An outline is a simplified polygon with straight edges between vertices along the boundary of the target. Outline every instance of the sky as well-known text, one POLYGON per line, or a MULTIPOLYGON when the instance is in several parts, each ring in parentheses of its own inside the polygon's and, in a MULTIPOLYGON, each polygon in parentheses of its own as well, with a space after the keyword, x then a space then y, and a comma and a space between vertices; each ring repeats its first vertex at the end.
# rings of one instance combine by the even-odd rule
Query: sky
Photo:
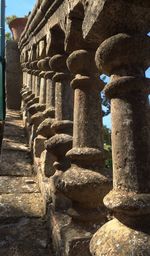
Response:
MULTIPOLYGON (((6 0, 6 17, 9 16, 16 15, 18 17, 23 17, 29 13, 33 8, 33 7, 36 2, 36 0, 6 0)), ((10 32, 10 31, 7 25, 6 26, 6 32, 10 32)))
MULTIPOLYGON (((37 0, 16 0, 18 1, 12 0, 6 0, 6 17, 9 16, 16 15, 18 17, 22 17, 26 15, 32 10, 34 5, 35 5, 36 1, 37 0)), ((109 128, 111 128, 111 119, 109 114, 108 116, 103 118, 103 123, 109 128)), ((146 73, 146 76, 150 78, 150 67, 146 73)), ((7 25, 6 26, 6 32, 10 32, 10 31, 7 25)))

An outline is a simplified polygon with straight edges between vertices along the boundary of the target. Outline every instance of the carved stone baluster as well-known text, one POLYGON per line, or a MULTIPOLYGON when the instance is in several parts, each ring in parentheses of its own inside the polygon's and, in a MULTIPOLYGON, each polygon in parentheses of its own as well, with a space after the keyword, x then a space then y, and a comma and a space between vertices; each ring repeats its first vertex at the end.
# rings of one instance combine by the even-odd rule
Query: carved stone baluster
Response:
POLYGON ((48 73, 47 71, 45 75, 46 83, 46 108, 49 109, 54 110, 55 108, 55 84, 53 80, 52 79, 53 75, 54 77, 54 72, 52 71, 48 71, 48 73))
MULTIPOLYGON (((45 72, 43 67, 43 63, 44 59, 43 59, 39 61, 37 65, 38 67, 41 71, 39 75, 40 77, 40 88, 39 101, 39 105, 42 106, 44 111, 46 107, 46 87, 45 72)), ((43 112, 39 111, 41 112, 38 111, 30 117, 30 126, 32 126, 31 131, 30 139, 29 143, 31 150, 33 146, 33 142, 36 136, 36 132, 38 127, 40 124, 44 119, 43 112)), ((30 110, 29 108, 29 113, 31 113, 33 108, 36 110, 34 107, 35 106, 31 106, 30 110)))
POLYGON ((150 37, 142 35, 138 36, 122 33, 113 36, 104 41, 100 46, 96 55, 97 66, 102 72, 111 76, 110 82, 105 89, 106 94, 111 100, 112 128, 113 173, 113 190, 105 197, 104 202, 107 207, 114 211, 115 218, 103 226, 94 236, 91 242, 91 251, 93 256, 106 255, 150 255, 150 238, 149 233, 150 227, 149 223, 150 211, 150 173, 149 169, 150 161, 150 152, 149 113, 148 95, 150 92, 150 80, 145 78, 145 71, 149 65, 150 61, 150 37))
POLYGON ((37 64, 38 69, 41 71, 39 75, 40 77, 40 87, 39 100, 39 104, 31 106, 28 111, 29 111, 30 116, 29 121, 31 129, 30 139, 29 140, 29 144, 32 151, 33 147, 33 142, 36 136, 37 127, 41 124, 40 123, 45 119, 43 112, 45 110, 46 106, 46 86, 45 73, 46 71, 44 65, 45 62, 46 48, 45 40, 41 40, 38 45, 37 50, 38 48, 38 52, 36 53, 36 57, 38 54, 38 59, 40 59, 37 64))
POLYGON ((22 87, 21 92, 20 92, 22 96, 21 111, 23 112, 25 104, 24 101, 23 97, 28 96, 26 95, 30 95, 31 92, 29 92, 29 87, 27 85, 27 69, 25 67, 25 63, 22 63, 21 65, 22 69, 23 79, 23 83, 22 87))
POLYGON ((29 125, 28 116, 28 111, 27 107, 28 103, 32 102, 35 96, 35 95, 32 90, 32 72, 31 63, 29 62, 26 63, 27 73, 27 87, 29 88, 28 91, 23 93, 22 96, 24 107, 23 111, 23 115, 24 125, 27 131, 28 134, 29 128, 28 130, 29 125))
POLYGON ((76 250, 85 250, 85 255, 89 255, 89 242, 92 235, 98 226, 93 225, 97 223, 101 224, 106 221, 106 209, 103 204, 103 198, 110 189, 111 183, 107 172, 104 167, 104 159, 101 118, 102 118, 101 110, 100 93, 104 85, 99 79, 98 75, 95 77, 97 71, 93 54, 85 50, 76 50, 68 57, 68 66, 70 70, 75 76, 71 83, 71 85, 74 90, 74 118, 73 141, 73 147, 67 154, 71 162, 71 167, 62 174, 56 188, 72 201, 72 206, 68 211, 68 213, 72 218, 74 225, 74 230, 73 235, 70 235, 70 242, 77 240, 78 244, 76 250), (79 222, 76 227, 75 222, 79 222), (88 229, 88 235, 87 237, 87 231, 88 229))
POLYGON ((32 91, 32 70, 30 66, 30 62, 28 62, 26 63, 27 73, 27 85, 29 89, 30 94, 28 95, 23 96, 23 97, 25 104, 29 103, 27 102, 34 98, 34 95, 32 91))
MULTIPOLYGON (((52 71, 48 71, 45 73, 46 85, 46 109, 44 113, 46 117, 42 123, 38 126, 36 133, 37 136, 34 141, 34 164, 38 177, 40 181, 40 187, 43 197, 45 201, 45 206, 51 200, 50 185, 49 177, 53 175, 55 171, 53 164, 56 160, 55 156, 50 152, 45 149, 45 145, 44 144, 46 140, 47 140, 54 135, 54 131, 51 127, 55 119, 54 120, 55 114, 55 84, 52 80, 52 78, 55 73, 52 71)), ((48 67, 50 69, 49 64, 48 67)), ((49 59, 48 57, 47 60, 49 59)))
MULTIPOLYGON (((43 115, 45 118, 42 123, 38 126, 36 133, 37 137, 35 138, 34 145, 34 157, 36 158, 40 158, 41 154, 44 150, 45 148, 44 144, 45 140, 50 138, 53 134, 51 130, 51 125, 54 120, 55 110, 55 101, 54 103, 55 95, 55 86, 52 80, 52 78, 54 74, 55 73, 51 71, 47 71, 50 69, 49 64, 49 57, 46 57, 44 61, 42 62, 44 66, 45 72, 44 76, 45 82, 45 93, 46 99, 45 106, 46 104, 46 109, 43 113, 43 115)), ((39 165, 39 164, 40 163, 36 164, 39 165)))
POLYGON ((64 208, 68 202, 62 195, 55 190, 55 182, 62 172, 66 170, 69 167, 70 163, 65 156, 66 152, 71 148, 72 144, 72 113, 73 99, 72 90, 70 87, 70 75, 66 65, 66 55, 54 55, 50 60, 50 65, 53 71, 55 71, 55 75, 53 76, 53 80, 55 83, 55 120, 51 126, 55 133, 55 135, 49 139, 46 143, 46 147, 47 151, 55 155, 57 159, 54 164, 55 170, 56 170, 55 174, 51 179, 53 185, 52 186, 53 204, 55 209, 59 208, 64 208))

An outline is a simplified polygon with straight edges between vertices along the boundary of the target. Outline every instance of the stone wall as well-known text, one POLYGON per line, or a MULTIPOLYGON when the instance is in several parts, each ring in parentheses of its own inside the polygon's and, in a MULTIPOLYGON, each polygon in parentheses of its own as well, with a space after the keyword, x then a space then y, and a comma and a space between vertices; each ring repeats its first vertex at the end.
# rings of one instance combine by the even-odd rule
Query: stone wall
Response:
POLYGON ((17 43, 16 41, 11 40, 6 42, 6 94, 7 102, 6 100, 7 108, 12 109, 19 110, 21 105, 21 97, 20 92, 22 84, 22 72, 20 62, 20 55, 17 43))
POLYGON ((143 255, 150 255, 149 220, 150 185, 149 158, 150 147, 149 143, 148 110, 148 96, 150 85, 149 79, 145 79, 145 71, 150 63, 150 38, 146 35, 150 30, 150 6, 149 1, 127 1, 101 0, 95 1, 73 0, 58 0, 52 1, 44 0, 37 2, 29 18, 25 29, 20 39, 19 46, 21 53, 20 57, 23 74, 22 101, 22 109, 24 124, 26 129, 36 171, 46 207, 55 255, 72 256, 78 255, 82 256, 143 255), (102 120, 100 93, 103 89, 111 102, 112 128, 113 174, 113 190, 111 179, 111 171, 105 168, 105 157, 103 145, 102 120), (110 82, 107 86, 98 78, 102 74, 110 75, 110 82))

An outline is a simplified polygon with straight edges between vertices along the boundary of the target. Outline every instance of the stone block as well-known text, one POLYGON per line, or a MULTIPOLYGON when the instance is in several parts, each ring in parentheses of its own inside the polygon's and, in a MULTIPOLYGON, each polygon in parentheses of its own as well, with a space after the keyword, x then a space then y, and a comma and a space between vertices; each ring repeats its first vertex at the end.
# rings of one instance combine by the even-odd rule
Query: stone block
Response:
POLYGON ((46 138, 40 135, 39 135, 35 138, 34 142, 33 151, 34 157, 40 157, 42 152, 45 150, 44 141, 45 143, 46 138))
POLYGON ((51 227, 52 240, 53 246, 57 256, 78 256, 76 255, 85 256, 90 256, 89 245, 90 239, 92 238, 93 234, 98 227, 88 224, 88 226, 83 227, 83 223, 81 228, 80 223, 73 223, 70 217, 65 213, 58 212, 54 212, 54 211, 51 205, 50 212, 50 229, 51 227))
POLYGON ((45 175, 47 177, 51 177, 55 172, 55 168, 54 170, 53 164, 56 160, 56 157, 51 153, 46 150, 44 150, 41 155, 40 162, 41 160, 41 170, 44 176, 45 175))

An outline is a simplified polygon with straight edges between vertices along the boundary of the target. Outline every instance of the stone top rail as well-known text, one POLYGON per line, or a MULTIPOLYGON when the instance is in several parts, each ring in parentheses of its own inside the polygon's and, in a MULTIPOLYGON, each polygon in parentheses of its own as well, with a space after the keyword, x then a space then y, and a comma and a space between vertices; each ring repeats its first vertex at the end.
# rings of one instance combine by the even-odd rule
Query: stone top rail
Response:
POLYGON ((73 47, 75 51, 79 46, 81 42, 81 39, 91 48, 97 48, 101 42, 107 38, 124 30, 125 29, 129 34, 135 32, 140 31, 140 33, 145 33, 149 32, 149 27, 148 27, 150 20, 148 13, 149 1, 132 1, 133 2, 121 0, 117 1, 99 0, 95 1, 85 0, 48 0, 44 0, 42 1, 38 0, 33 10, 30 15, 25 29, 21 37, 19 44, 20 50, 28 50, 45 37, 46 37, 47 44, 52 38, 52 31, 58 28, 64 32, 65 39, 64 42, 64 47, 67 52, 71 52, 73 47), (120 25, 116 26, 116 21, 120 25), (142 23, 144 18, 144 24, 142 23))

